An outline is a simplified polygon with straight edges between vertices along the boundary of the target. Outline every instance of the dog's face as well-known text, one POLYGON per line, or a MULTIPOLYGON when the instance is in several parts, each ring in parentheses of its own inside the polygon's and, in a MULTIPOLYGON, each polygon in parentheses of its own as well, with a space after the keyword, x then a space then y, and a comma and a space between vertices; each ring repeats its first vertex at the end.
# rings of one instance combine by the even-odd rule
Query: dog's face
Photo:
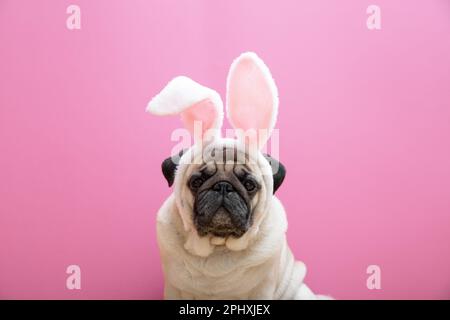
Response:
MULTIPOLYGON (((233 147, 215 146, 204 154, 200 163, 192 164, 185 164, 186 168, 182 171, 183 177, 176 182, 182 184, 181 189, 187 191, 182 196, 189 199, 183 199, 192 206, 192 222, 200 237, 207 236, 225 238, 231 237, 238 238, 245 234, 252 225, 253 221, 254 209, 262 198, 260 194, 267 191, 268 185, 263 176, 259 163, 252 163, 246 153, 233 147)), ((283 165, 266 154, 264 162, 267 160, 273 171, 270 178, 274 181, 270 185, 274 193, 281 184, 285 175, 285 170, 283 165)), ((178 165, 177 160, 173 158, 168 158, 162 163, 163 172, 170 185, 174 182, 175 171, 178 165)))
POLYGON ((251 171, 250 167, 244 164, 228 163, 222 163, 210 161, 202 165, 192 173, 188 180, 188 186, 194 197, 194 224, 200 236, 211 234, 211 235, 225 238, 229 236, 240 237, 247 231, 251 223, 252 213, 252 199, 254 199, 261 187, 261 178, 251 171))

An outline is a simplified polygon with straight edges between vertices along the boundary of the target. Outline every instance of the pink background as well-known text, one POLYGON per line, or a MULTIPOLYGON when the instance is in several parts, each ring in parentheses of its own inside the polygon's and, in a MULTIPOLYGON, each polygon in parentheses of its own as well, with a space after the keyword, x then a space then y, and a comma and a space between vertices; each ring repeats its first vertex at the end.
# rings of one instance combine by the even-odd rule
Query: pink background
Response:
POLYGON ((143 112, 148 101, 172 76, 184 74, 224 94, 226 75, 231 62, 241 51, 256 51, 270 67, 279 88, 281 159, 288 169, 287 179, 278 193, 287 210, 290 225, 288 236, 292 250, 309 268, 306 281, 315 292, 330 294, 337 298, 450 298, 450 2, 446 0, 306 1, 185 1, 118 1, 104 0, 42 1, 0 0, 0 298, 70 298, 162 298, 163 281, 155 235, 155 214, 170 192, 160 172, 160 163, 172 150, 171 131, 180 126, 179 118, 155 118, 143 112), (382 9, 382 31, 369 31, 366 27, 366 7, 374 2, 382 9), (66 27, 66 7, 73 2, 81 6, 82 30, 69 31, 66 27), (82 290, 66 290, 66 269, 72 263, 82 268, 82 290), (372 264, 382 267, 382 290, 368 290, 366 268, 372 264))

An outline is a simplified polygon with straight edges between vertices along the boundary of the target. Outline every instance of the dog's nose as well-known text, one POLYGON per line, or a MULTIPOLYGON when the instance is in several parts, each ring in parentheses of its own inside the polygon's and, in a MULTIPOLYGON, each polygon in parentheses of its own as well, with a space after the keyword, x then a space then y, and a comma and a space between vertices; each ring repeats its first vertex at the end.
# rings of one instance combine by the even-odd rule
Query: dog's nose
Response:
POLYGON ((234 191, 234 187, 230 183, 225 181, 222 181, 217 183, 213 186, 213 190, 219 192, 223 194, 229 193, 234 191))

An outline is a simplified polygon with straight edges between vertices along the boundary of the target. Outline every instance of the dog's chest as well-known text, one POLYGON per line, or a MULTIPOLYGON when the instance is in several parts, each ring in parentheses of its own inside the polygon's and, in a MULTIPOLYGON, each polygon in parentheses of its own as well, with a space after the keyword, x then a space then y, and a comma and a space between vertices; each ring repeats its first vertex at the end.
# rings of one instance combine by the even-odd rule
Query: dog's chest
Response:
POLYGON ((267 275, 270 274, 270 265, 268 262, 255 266, 251 266, 250 261, 242 257, 233 259, 228 255, 210 257, 208 258, 186 257, 173 260, 165 267, 168 278, 174 286, 184 294, 185 298, 196 299, 250 299, 255 289, 261 287, 261 283, 267 280, 267 275))

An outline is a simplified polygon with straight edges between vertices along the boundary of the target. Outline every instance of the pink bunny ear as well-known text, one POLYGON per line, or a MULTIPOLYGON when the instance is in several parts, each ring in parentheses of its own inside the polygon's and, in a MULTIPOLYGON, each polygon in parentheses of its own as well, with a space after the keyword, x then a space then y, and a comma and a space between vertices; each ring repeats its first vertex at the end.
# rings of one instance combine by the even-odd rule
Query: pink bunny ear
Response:
MULTIPOLYGON (((247 138, 251 139, 255 139, 257 134, 258 149, 261 149, 270 137, 272 131, 275 125, 278 109, 278 94, 276 86, 269 70, 264 63, 255 53, 249 52, 240 55, 232 64, 228 75, 227 88, 227 116, 230 122, 235 129, 240 129, 248 133, 249 130, 255 133, 247 138)), ((242 134, 238 138, 243 139, 242 134)))
POLYGON ((219 94, 215 91, 199 84, 187 77, 179 76, 170 81, 163 90, 150 101, 147 107, 148 112, 158 115, 173 115, 180 114, 185 127, 194 135, 195 142, 202 141, 207 130, 212 131, 213 137, 220 136, 220 130, 222 126, 223 118, 223 104, 219 94), (201 129, 198 133, 196 128, 201 125, 201 129))

